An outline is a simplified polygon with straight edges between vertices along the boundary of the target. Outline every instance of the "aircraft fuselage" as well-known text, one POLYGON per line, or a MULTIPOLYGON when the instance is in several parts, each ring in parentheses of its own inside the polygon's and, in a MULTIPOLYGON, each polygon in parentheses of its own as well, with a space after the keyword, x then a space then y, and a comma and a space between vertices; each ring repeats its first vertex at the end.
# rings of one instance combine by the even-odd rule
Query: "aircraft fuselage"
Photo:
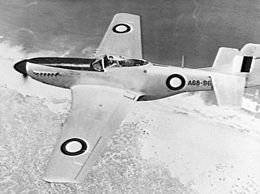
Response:
POLYGON ((93 71, 90 69, 90 65, 95 59, 85 59, 53 58, 35 58, 22 61, 15 65, 16 67, 24 65, 24 74, 28 75, 34 79, 44 83, 64 88, 70 88, 75 85, 100 85, 118 88, 143 94, 143 96, 138 100, 151 100, 163 98, 184 92, 213 90, 212 81, 208 72, 203 70, 160 65, 149 63, 143 66, 123 67, 115 67, 117 68, 110 67, 106 68, 102 71, 93 71))

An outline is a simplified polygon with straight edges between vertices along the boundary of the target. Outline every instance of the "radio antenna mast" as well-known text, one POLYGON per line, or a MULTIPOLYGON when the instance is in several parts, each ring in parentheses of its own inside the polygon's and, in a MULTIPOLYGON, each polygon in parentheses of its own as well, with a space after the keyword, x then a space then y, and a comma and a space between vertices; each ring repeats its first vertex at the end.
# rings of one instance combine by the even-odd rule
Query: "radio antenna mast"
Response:
POLYGON ((184 61, 185 59, 183 54, 182 56, 182 60, 181 67, 184 68, 184 61))

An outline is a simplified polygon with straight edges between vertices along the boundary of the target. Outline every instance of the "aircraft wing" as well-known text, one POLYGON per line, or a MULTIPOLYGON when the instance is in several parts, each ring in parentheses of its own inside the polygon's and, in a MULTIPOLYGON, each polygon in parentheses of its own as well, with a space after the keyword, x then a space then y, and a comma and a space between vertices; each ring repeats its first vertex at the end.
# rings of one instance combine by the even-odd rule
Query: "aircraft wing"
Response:
POLYGON ((64 124, 62 133, 55 147, 50 161, 43 179, 49 182, 80 182, 84 180, 88 172, 97 161, 101 152, 103 151, 106 146, 108 141, 119 127, 126 115, 130 106, 134 101, 134 95, 127 95, 124 91, 117 89, 101 86, 87 86, 79 85, 71 88, 72 94, 72 102, 70 114, 64 124))
POLYGON ((97 50, 96 56, 99 56, 107 54, 108 55, 112 55, 123 56, 131 58, 142 59, 142 52, 141 37, 140 16, 126 13, 120 13, 115 15, 111 23, 108 28, 106 33, 97 50))

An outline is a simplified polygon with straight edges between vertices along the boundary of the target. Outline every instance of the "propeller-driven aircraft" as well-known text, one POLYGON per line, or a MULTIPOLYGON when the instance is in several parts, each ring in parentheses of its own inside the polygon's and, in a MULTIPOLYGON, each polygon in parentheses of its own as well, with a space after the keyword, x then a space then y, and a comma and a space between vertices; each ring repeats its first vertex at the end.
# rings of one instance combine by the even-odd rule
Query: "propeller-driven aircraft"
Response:
POLYGON ((26 59, 15 64, 14 68, 25 76, 29 76, 34 79, 47 84, 70 89, 72 96, 72 104, 70 113, 65 122, 59 139, 57 143, 44 176, 44 180, 51 182, 81 182, 98 159, 100 154, 104 149, 108 141, 119 127, 134 102, 160 99, 184 92, 205 91, 214 90, 219 105, 228 106, 240 106, 245 87, 250 87, 260 85, 260 57, 260 46, 256 44, 247 44, 241 50, 230 48, 220 48, 212 67, 197 69, 161 65, 153 63, 143 59, 142 54, 141 37, 140 16, 124 13, 120 13, 115 15, 106 33, 97 50, 96 57, 90 58, 74 58, 46 57, 26 59))

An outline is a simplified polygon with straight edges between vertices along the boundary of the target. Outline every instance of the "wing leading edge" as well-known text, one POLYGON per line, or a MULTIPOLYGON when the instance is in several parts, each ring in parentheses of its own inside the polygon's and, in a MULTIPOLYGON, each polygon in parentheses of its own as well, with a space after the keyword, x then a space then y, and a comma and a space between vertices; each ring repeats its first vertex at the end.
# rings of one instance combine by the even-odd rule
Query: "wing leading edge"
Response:
POLYGON ((123 56, 131 58, 142 59, 142 54, 141 35, 140 16, 126 13, 119 13, 114 16, 112 21, 109 26, 104 37, 99 46, 97 50, 96 56, 106 55, 104 54, 112 55, 123 56))
POLYGON ((54 149, 52 156, 45 174, 44 179, 49 182, 79 182, 83 181, 89 171, 97 160, 100 154, 106 146, 107 142, 112 136, 118 128, 125 117, 133 101, 124 96, 124 91, 107 87, 95 86, 75 86, 71 88, 72 94, 72 105, 70 114, 64 124, 62 133, 54 149))

